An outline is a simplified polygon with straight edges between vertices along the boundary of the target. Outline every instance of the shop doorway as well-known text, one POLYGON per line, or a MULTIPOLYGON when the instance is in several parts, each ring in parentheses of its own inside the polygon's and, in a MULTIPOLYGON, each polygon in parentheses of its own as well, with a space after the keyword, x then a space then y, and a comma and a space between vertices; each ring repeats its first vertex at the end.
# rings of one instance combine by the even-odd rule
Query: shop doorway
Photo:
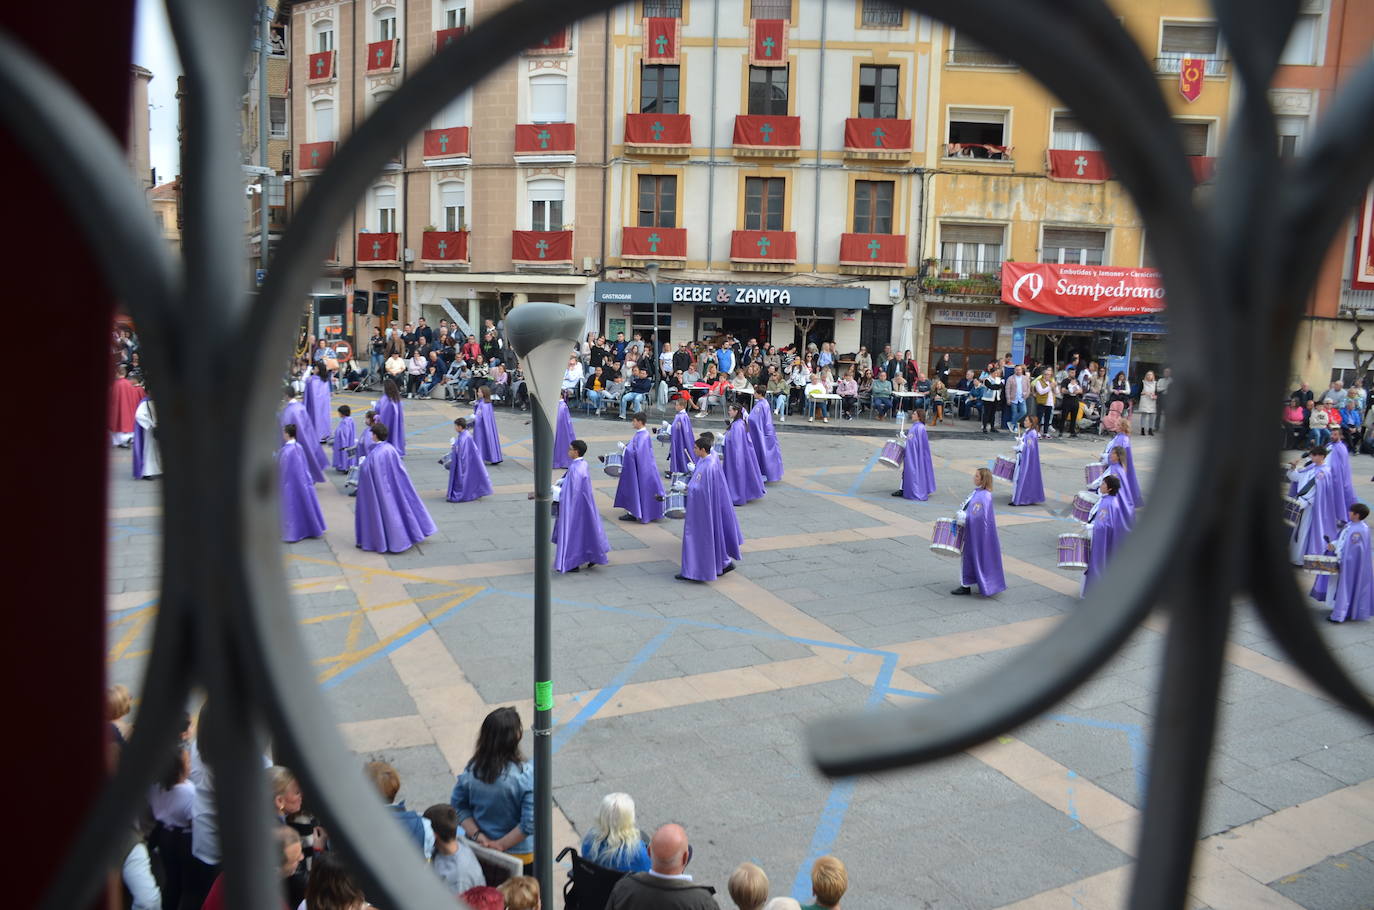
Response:
POLYGON ((748 343, 750 339, 757 339, 760 345, 767 345, 771 335, 771 309, 767 307, 747 306, 731 307, 697 306, 696 311, 696 329, 695 340, 716 343, 727 332, 743 345, 748 343))
POLYGON ((890 341, 892 336, 892 318, 893 308, 889 306, 880 306, 862 311, 862 321, 860 329, 860 345, 867 349, 868 353, 876 357, 890 341))
POLYGON ((1166 336, 1161 334, 1132 333, 1130 345, 1130 378, 1134 381, 1142 381, 1147 371, 1153 371, 1158 379, 1161 375, 1164 367, 1168 365, 1166 343, 1166 336))
POLYGON ((815 345, 818 350, 822 343, 835 341, 835 317, 833 312, 819 312, 812 310, 802 310, 795 313, 794 343, 802 350, 809 350, 810 345, 815 345))
POLYGON ((1093 349, 1098 333, 1090 332, 1067 332, 1031 329, 1026 332, 1026 354, 1039 364, 1053 365, 1057 371, 1062 365, 1071 361, 1074 354, 1078 354, 1080 363, 1085 365, 1095 359, 1093 349))
POLYGON ((997 327, 976 327, 933 325, 931 329, 928 364, 935 364, 946 354, 950 354, 950 384, 958 383, 968 371, 976 375, 991 361, 997 359, 996 345, 998 334, 997 327))

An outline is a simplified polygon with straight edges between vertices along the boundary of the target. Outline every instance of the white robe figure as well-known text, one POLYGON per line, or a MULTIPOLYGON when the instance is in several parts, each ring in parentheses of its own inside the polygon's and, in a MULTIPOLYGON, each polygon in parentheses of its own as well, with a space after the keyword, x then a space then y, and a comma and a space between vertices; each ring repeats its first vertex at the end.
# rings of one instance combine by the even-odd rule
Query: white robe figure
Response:
POLYGON ((135 412, 135 422, 144 430, 142 478, 155 477, 162 474, 159 446, 155 434, 157 419, 150 399, 144 399, 138 406, 135 412))

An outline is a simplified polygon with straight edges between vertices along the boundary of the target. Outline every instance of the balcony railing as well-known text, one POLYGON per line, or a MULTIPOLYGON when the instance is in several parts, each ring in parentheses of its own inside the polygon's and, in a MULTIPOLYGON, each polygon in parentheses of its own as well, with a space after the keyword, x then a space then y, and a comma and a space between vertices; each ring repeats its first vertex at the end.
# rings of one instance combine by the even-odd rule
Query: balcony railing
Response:
POLYGON ((956 158, 1008 161, 1012 160, 1012 147, 995 144, 948 142, 946 146, 945 157, 956 158))
POLYGON ((923 291, 928 294, 993 297, 1001 297, 1001 260, 982 259, 977 260, 935 259, 926 261, 926 274, 921 283, 923 291))
POLYGON ((754 19, 775 20, 790 20, 792 4, 791 0, 751 0, 750 9, 750 18, 754 19))
POLYGON ((1013 60, 995 52, 983 49, 961 48, 948 49, 947 56, 947 64, 955 66, 970 66, 1016 68, 1018 64, 1013 60))
POLYGON ((1354 288, 1351 287, 1351 281, 1347 278, 1343 283, 1340 297, 1339 310, 1359 312, 1366 317, 1374 309, 1374 290, 1354 288))
POLYGON ((1179 74, 1183 59, 1191 59, 1204 61, 1205 65, 1204 76, 1222 76, 1226 75, 1227 60, 1223 58, 1214 56, 1200 55, 1193 56, 1180 53, 1163 53, 1155 59, 1156 72, 1160 74, 1179 74))

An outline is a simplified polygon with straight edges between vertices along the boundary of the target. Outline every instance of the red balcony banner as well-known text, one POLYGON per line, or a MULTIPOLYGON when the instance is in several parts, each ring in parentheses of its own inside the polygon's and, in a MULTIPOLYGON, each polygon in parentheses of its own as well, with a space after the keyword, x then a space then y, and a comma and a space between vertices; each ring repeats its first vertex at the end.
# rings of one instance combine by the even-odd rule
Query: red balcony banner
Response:
POLYGON ((657 145, 675 147, 691 146, 691 132, 690 115, 681 114, 631 113, 626 115, 624 143, 628 145, 657 145))
POLYGON ((852 151, 870 152, 899 151, 910 151, 912 142, 911 120, 864 118, 847 118, 845 122, 845 149, 852 151))
POLYGON ((840 264, 854 266, 877 266, 885 268, 906 267, 906 235, 888 234, 846 233, 841 235, 840 250, 840 264))
POLYGON ((572 262, 573 231, 512 231, 512 259, 515 263, 540 265, 545 264, 566 264, 572 262))
POLYGON ((1183 58, 1179 65, 1179 92, 1189 102, 1195 102, 1202 92, 1207 61, 1199 58, 1183 58))
POLYGON ((357 243, 357 262, 380 261, 398 261, 398 253, 399 235, 395 233, 359 233, 357 243))
POLYGON ((311 143, 304 143, 299 146, 297 160, 295 164, 297 171, 302 173, 318 171, 324 168, 332 158, 335 145, 333 141, 311 143))
POLYGON ((627 258, 685 260, 686 256, 687 233, 685 228, 664 228, 625 226, 622 235, 622 256, 627 258))
POLYGON ((1104 154, 1099 151, 1080 151, 1051 149, 1047 151, 1048 161, 1048 175, 1051 180, 1071 182, 1101 183, 1109 179, 1110 174, 1104 154))
POLYGON ((1356 237, 1351 287, 1355 290, 1374 290, 1374 186, 1367 191, 1362 207, 1359 211, 1359 218, 1356 225, 1356 237))
POLYGON ((335 51, 325 51, 308 55, 308 71, 307 82, 313 82, 326 81, 334 78, 335 72, 335 51))
POLYGON ((750 43, 750 64, 754 66, 786 66, 788 62, 787 57, 787 21, 779 19, 752 19, 750 23, 751 38, 750 43))
POLYGON ((422 235, 421 260, 435 262, 468 262, 468 247, 469 231, 424 231, 422 235))
POLYGON ((547 36, 539 42, 527 48, 527 52, 540 53, 559 53, 566 52, 569 47, 569 32, 566 28, 547 36))
POLYGON ((469 157, 469 127, 456 127, 447 129, 428 130, 424 131, 422 157, 427 158, 469 157))
POLYGON ((1164 290, 1159 272, 1153 269, 1004 262, 1001 276, 1001 300, 1007 304, 1036 312, 1072 317, 1108 317, 1149 314, 1164 311, 1164 290))
POLYGON ((1196 183, 1205 183, 1211 181, 1214 177, 1216 165, 1216 158, 1208 156, 1187 156, 1187 160, 1194 177, 1196 183))
POLYGON ((442 50, 461 38, 467 33, 468 29, 465 25, 456 27, 438 30, 435 33, 435 52, 442 50))
POLYGON ((575 123, 548 123, 546 124, 517 124, 515 128, 515 155, 540 155, 573 154, 575 150, 575 123))
POLYGON ((796 233, 789 231, 770 231, 736 230, 732 232, 730 260, 734 261, 766 263, 770 262, 791 263, 796 261, 796 233))
POLYGON ((643 63, 648 64, 676 64, 680 62, 679 48, 680 32, 680 20, 676 18, 645 18, 644 26, 643 63))
POLYGON ((763 115, 737 115, 735 119, 733 145, 737 148, 757 149, 762 150, 799 148, 801 143, 801 124, 800 117, 763 115))
POLYGON ((366 72, 371 73, 387 71, 394 69, 398 62, 397 57, 398 42, 395 38, 367 44, 367 55, 366 72))

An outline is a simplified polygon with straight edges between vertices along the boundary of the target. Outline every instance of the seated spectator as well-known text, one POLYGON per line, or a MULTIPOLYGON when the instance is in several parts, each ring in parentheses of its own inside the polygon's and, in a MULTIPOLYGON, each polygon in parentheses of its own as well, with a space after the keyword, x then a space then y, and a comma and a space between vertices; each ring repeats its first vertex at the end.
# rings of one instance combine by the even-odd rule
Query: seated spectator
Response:
POLYGON ((497 888, 481 885, 464 891, 459 896, 462 906, 476 910, 505 910, 505 900, 503 895, 497 888))
POLYGON ((300 840, 304 858, 295 872, 287 878, 288 892, 292 899, 289 903, 297 902, 303 896, 309 870, 309 862, 317 849, 322 849, 322 844, 316 842, 323 837, 317 821, 313 816, 303 811, 303 793, 293 773, 285 767, 274 766, 267 769, 267 775, 272 794, 273 808, 277 821, 295 831, 300 840))
POLYGON ((603 367, 599 365, 593 367, 591 375, 587 377, 584 383, 584 393, 587 400, 598 414, 601 412, 602 403, 606 389, 606 382, 603 367))
POLYGON ((508 395, 511 376, 502 362, 498 361, 491 368, 488 378, 488 384, 492 390, 493 397, 503 401, 508 395))
POLYGON ((1359 399, 1353 394, 1354 390, 1348 393, 1344 406, 1339 410, 1340 420, 1340 425, 1346 438, 1347 444, 1352 454, 1356 454, 1362 432, 1362 415, 1359 406, 1359 399))
POLYGON ((758 866, 748 861, 739 865, 729 877, 727 886, 729 895, 739 910, 761 910, 768 898, 769 881, 763 870, 758 866))
POLYGON ((442 374, 437 363, 431 361, 427 367, 426 373, 422 380, 418 393, 418 398, 428 398, 435 387, 439 385, 443 378, 442 374))
POLYGON ((580 361, 575 357, 569 357, 568 366, 562 381, 562 390, 565 392, 572 392, 580 386, 585 376, 584 370, 580 361))
POLYGON ((515 708, 503 707, 490 712, 483 721, 473 755, 456 780, 450 800, 468 837, 480 845, 516 856, 528 867, 533 863, 534 843, 533 766, 521 755, 520 744, 524 729, 515 708))
POLYGON ((497 889, 505 900, 505 910, 540 910, 541 903, 539 885, 537 879, 529 876, 516 876, 501 884, 497 889))
POLYGON ((818 410, 821 414, 823 422, 828 423, 828 414, 829 402, 822 396, 829 394, 826 385, 824 375, 818 372, 814 372, 805 388, 807 403, 808 422, 814 422, 818 410))
POLYGON ((1285 432, 1285 449, 1297 449, 1302 447, 1304 439, 1307 435, 1306 423, 1307 415, 1298 398, 1294 397, 1289 402, 1283 413, 1283 420, 1285 432))
POLYGON ((469 374, 465 361, 455 358, 449 366, 441 383, 443 388, 445 400, 461 400, 466 390, 469 374))
POLYGON ((913 405, 916 421, 925 422, 926 418, 926 412, 930 406, 930 398, 933 386, 930 379, 918 371, 916 381, 911 389, 920 396, 913 400, 913 405))
POLYGON ((841 860, 831 855, 819 857, 813 864, 811 875, 814 901, 803 910, 839 910, 841 901, 848 887, 847 869, 841 860))
POLYGON ((387 804, 386 808, 394 815, 407 835, 421 850, 426 861, 432 857, 435 847, 435 833, 429 820, 406 808, 404 802, 396 799, 402 784, 394 766, 382 761, 372 761, 365 766, 364 773, 371 781, 387 804))
POLYGON ((706 368, 706 373, 702 381, 708 387, 698 400, 698 408, 703 416, 708 415, 712 407, 724 407, 727 382, 712 360, 706 368))
POLYGON ((773 410, 780 420, 785 419, 789 395, 789 384, 786 379, 781 373, 778 367, 770 365, 766 390, 766 398, 773 410))
POLYGON ((595 822, 583 839, 580 851, 584 859, 610 869, 627 872, 649 871, 650 862, 645 842, 635 822, 635 805, 633 799, 626 793, 610 793, 603 798, 595 822))
POLYGON ((887 372, 880 369, 877 378, 871 383, 871 401, 874 419, 884 421, 893 409, 893 383, 889 381, 887 372))
POLYGON ((1324 446, 1329 442, 1330 436, 1328 428, 1330 421, 1330 399, 1327 399, 1315 406, 1309 416, 1309 446, 1324 446))
POLYGON ((418 346, 414 353, 406 362, 407 388, 406 394, 408 398, 415 398, 427 371, 427 360, 420 352, 418 346))
POLYGON ((946 385, 937 379, 932 382, 930 394, 928 401, 928 412, 933 415, 935 425, 939 425, 943 418, 947 394, 946 385))
POLYGON ((647 409, 648 397, 653 387, 653 383, 646 370, 640 368, 635 370, 635 374, 627 389, 620 397, 619 416, 621 420, 626 419, 626 410, 633 403, 635 412, 647 409))
POLYGON ((126 719, 131 712, 132 704, 132 699, 128 689, 123 684, 115 684, 107 687, 106 702, 106 720, 110 724, 112 736, 115 742, 121 746, 125 743, 131 728, 129 723, 126 719))
POLYGON ((332 853, 324 853, 317 858, 313 865, 306 891, 305 910, 369 910, 373 906, 368 903, 362 890, 352 877, 342 860, 332 853))
POLYGON ((386 359, 384 369, 387 376, 396 381, 398 385, 402 384, 404 375, 407 369, 407 365, 406 361, 397 350, 393 350, 388 358, 386 359))
POLYGON ((842 417, 847 420, 853 419, 854 413, 858 400, 858 384, 854 376, 854 372, 852 368, 836 383, 836 393, 841 396, 842 417))
POLYGON ((685 870, 692 855, 686 832, 678 824, 666 824, 655 832, 650 845, 651 871, 625 875, 613 888, 605 910, 719 910, 712 887, 695 884, 685 870))
POLYGON ((452 894, 456 895, 485 883, 483 872, 474 852, 457 837, 458 824, 456 810, 445 804, 436 804, 426 809, 424 816, 429 822, 434 833, 435 843, 431 865, 434 871, 452 894))

